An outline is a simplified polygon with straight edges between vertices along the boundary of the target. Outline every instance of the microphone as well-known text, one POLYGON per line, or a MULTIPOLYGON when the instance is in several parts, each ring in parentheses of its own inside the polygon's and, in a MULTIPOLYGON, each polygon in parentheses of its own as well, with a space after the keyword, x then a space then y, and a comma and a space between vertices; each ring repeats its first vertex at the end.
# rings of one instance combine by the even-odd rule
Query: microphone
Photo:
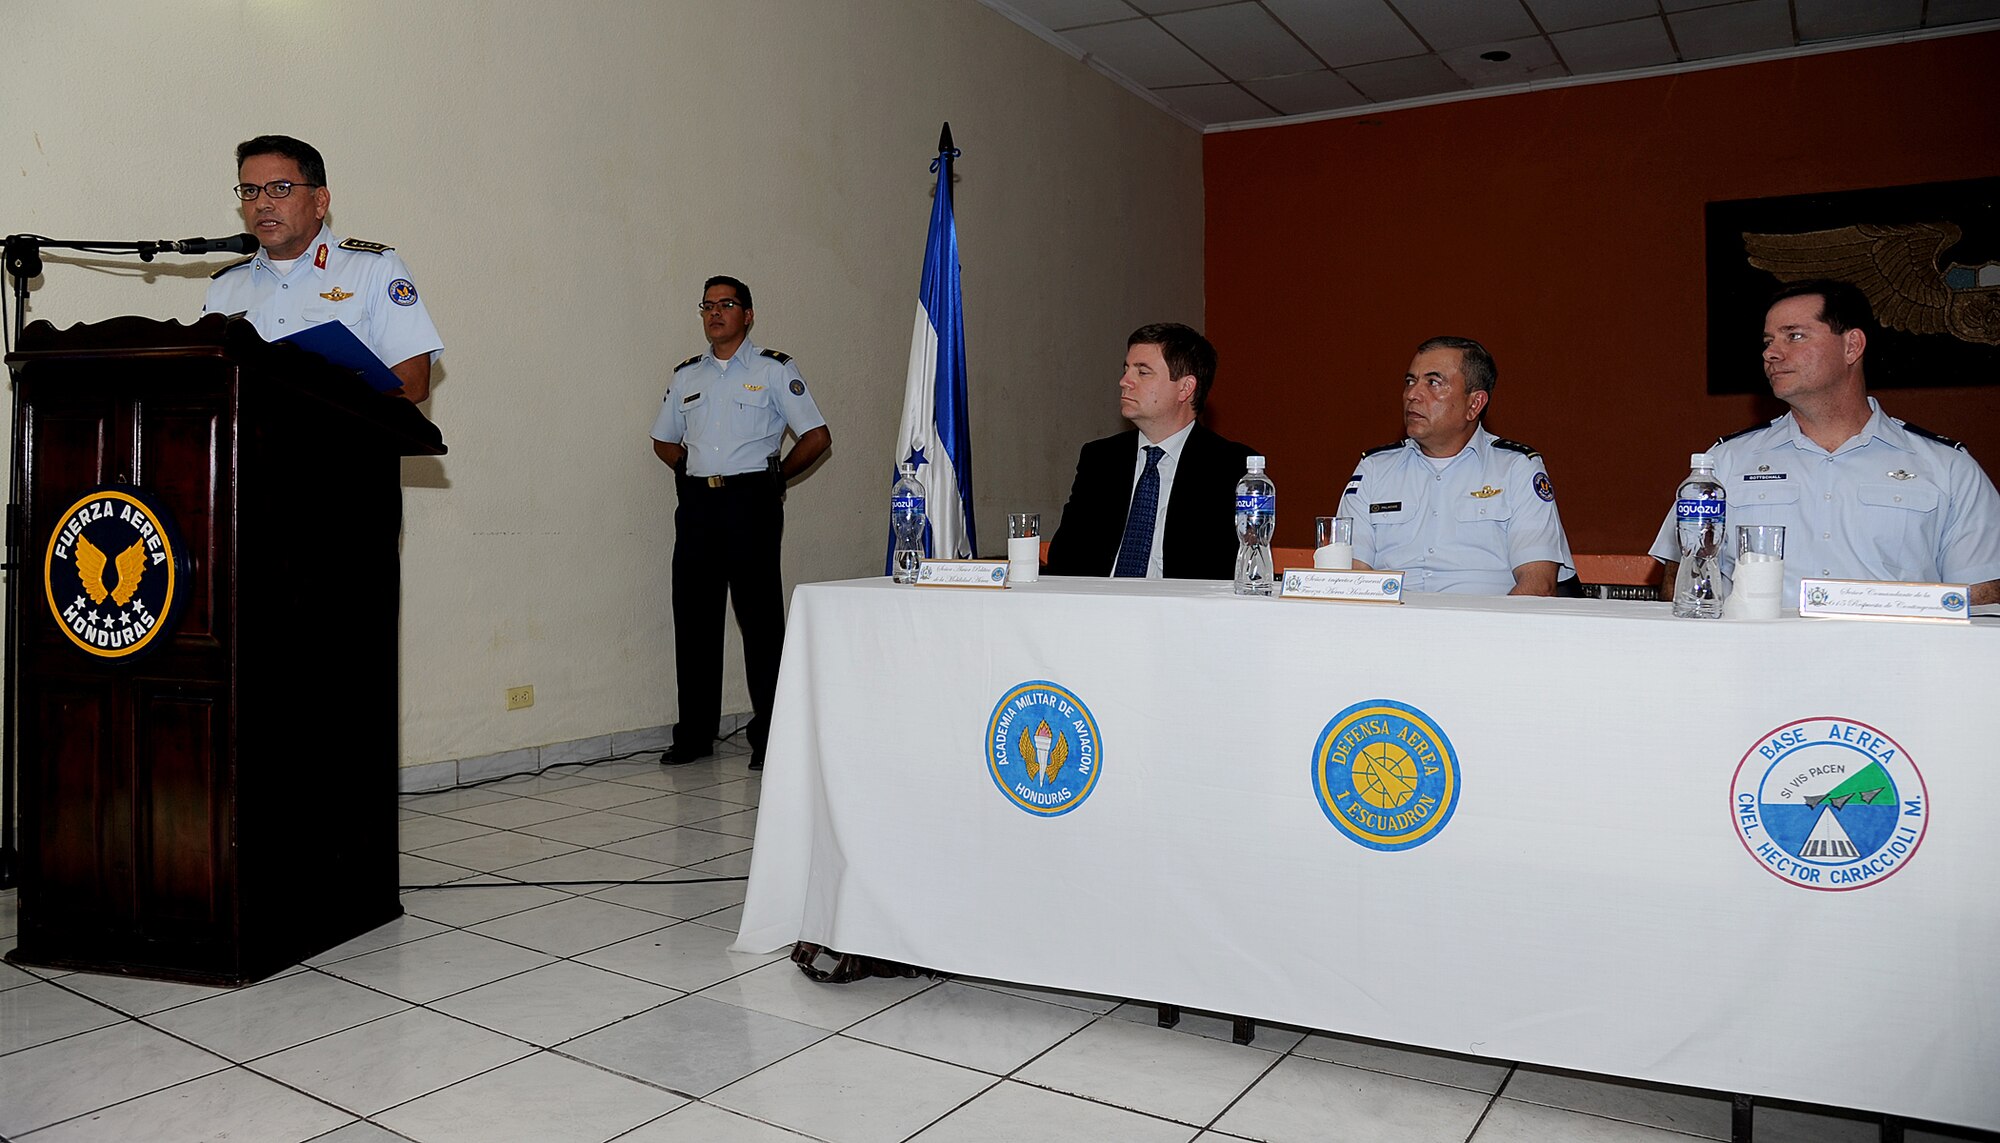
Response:
POLYGON ((176 241, 163 240, 157 243, 159 250, 191 255, 215 253, 228 253, 245 254, 254 253, 259 247, 258 240, 251 234, 243 233, 224 238, 194 238, 176 241))

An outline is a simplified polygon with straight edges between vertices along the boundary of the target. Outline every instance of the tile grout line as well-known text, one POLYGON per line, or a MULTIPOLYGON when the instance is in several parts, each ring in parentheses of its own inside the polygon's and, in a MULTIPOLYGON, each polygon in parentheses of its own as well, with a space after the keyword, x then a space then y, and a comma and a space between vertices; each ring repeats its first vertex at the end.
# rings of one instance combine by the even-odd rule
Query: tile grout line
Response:
POLYGON ((1512 1062, 1509 1066, 1500 1083, 1495 1086, 1480 1114, 1465 1139, 1464 1143, 1472 1143, 1501 1098, 1502 1093, 1520 1066, 1518 1062, 1512 1062))

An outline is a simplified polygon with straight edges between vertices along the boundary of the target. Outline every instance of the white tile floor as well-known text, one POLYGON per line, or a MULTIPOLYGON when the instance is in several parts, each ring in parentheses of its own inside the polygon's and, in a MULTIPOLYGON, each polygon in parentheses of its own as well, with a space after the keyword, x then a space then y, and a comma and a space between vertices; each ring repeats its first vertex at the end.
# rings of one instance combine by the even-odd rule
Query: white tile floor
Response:
MULTIPOLYGON (((882 979, 841 986, 812 984, 782 958, 729 952, 745 886, 719 883, 433 889, 405 893, 406 917, 251 988, 223 990, 85 974, 41 974, 0 964, 0 1139, 37 1143, 194 1143, 207 1140, 461 1143, 795 1143, 803 1138, 858 1143, 1357 1141, 1364 1143, 1650 1143, 1729 1137, 1726 1098, 1393 1047, 1293 1029, 1261 1028, 1252 1046, 1230 1043, 1228 1022, 1191 1013, 1169 1031, 1142 1005, 968 980, 882 979)), ((747 872, 759 785, 737 748, 712 761, 664 771, 651 756, 402 800, 405 882, 738 878, 747 872)), ((1859 1143, 1877 1138, 1873 1125, 1825 1109, 1759 1108, 1757 1138, 1768 1143, 1859 1143)), ((12 891, 0 893, 0 950, 13 945, 17 912, 12 891)), ((1994 1137, 1908 1132, 1910 1143, 1994 1137)))

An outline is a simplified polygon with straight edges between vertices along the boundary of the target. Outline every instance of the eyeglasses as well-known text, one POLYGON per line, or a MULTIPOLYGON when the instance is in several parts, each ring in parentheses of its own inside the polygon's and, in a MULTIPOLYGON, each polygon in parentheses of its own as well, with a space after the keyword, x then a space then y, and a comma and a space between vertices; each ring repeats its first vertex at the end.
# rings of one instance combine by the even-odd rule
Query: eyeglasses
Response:
POLYGON ((246 202, 254 201, 261 192, 273 199, 283 199, 289 197, 295 188, 304 187, 318 187, 324 184, 283 180, 277 180, 260 185, 245 183, 235 185, 232 189, 239 199, 246 202))
POLYGON ((704 300, 698 303, 698 310, 704 313, 717 309, 728 311, 745 308, 739 300, 734 298, 726 298, 717 300, 704 300))

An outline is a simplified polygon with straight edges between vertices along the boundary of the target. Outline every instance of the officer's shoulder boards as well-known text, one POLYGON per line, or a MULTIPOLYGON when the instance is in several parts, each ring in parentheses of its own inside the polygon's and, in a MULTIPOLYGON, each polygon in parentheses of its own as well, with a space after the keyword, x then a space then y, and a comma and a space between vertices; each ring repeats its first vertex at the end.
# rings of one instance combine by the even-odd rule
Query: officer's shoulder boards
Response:
POLYGON ((1363 459, 1377 455, 1398 450, 1403 447, 1403 442, 1400 441, 1367 449, 1361 454, 1363 459))
POLYGON ((353 238, 346 238, 339 243, 339 248, 352 251, 381 254, 394 248, 390 245, 353 238))
POLYGON ((1520 442, 1504 438, 1495 437, 1492 442, 1492 447, 1503 450, 1518 453, 1534 459, 1541 455, 1539 451, 1528 445, 1520 442))
POLYGON ((247 265, 255 260, 255 256, 253 255, 224 266, 210 275, 211 279, 216 279, 231 271, 247 265))
POLYGON ((780 351, 775 349, 767 348, 760 350, 760 355, 766 357, 773 359, 781 364, 788 364, 792 359, 789 355, 780 351))
POLYGON ((675 372, 695 364, 702 360, 704 354, 697 354, 688 358, 675 366, 675 372))
POLYGON ((1770 422, 1764 422, 1721 436, 1714 443, 1718 445, 1733 440, 1755 433, 1770 427, 1770 422))
POLYGON ((1955 439, 1931 431, 1908 422, 1899 422, 1906 431, 1919 437, 1962 452, 1966 451, 1964 444, 1955 439))

